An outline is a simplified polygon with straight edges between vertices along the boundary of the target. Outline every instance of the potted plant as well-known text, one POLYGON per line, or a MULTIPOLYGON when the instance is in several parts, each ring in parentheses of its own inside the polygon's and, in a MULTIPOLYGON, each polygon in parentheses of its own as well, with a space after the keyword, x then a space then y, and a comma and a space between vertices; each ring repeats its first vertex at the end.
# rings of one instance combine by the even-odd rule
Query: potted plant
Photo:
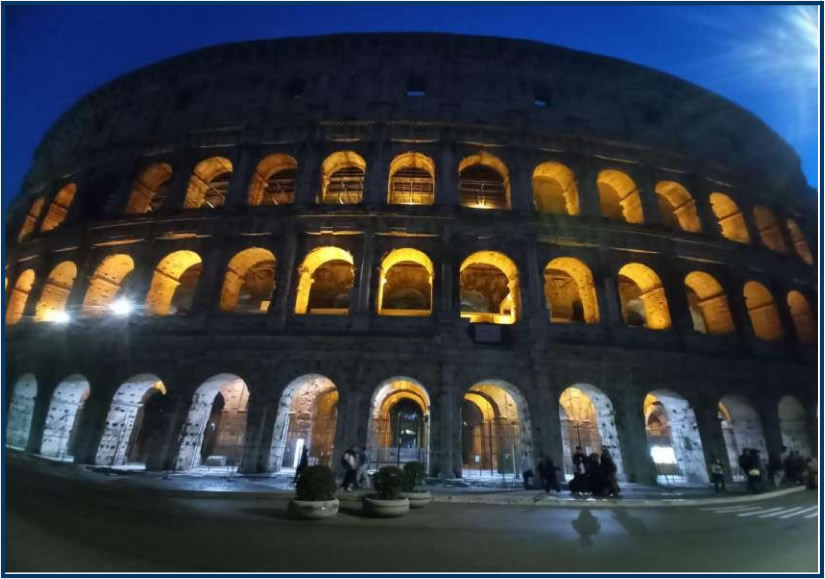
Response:
POLYGON ((288 511, 291 516, 304 519, 322 519, 334 516, 339 511, 339 501, 335 496, 337 489, 337 484, 332 470, 328 466, 318 465, 309 467, 298 477, 296 484, 296 498, 289 502, 288 511))
POLYGON ((424 489, 418 488, 424 481, 426 473, 426 468, 421 462, 409 462, 404 465, 401 496, 408 499, 410 503, 410 508, 421 508, 432 502, 432 496, 431 492, 424 489))
POLYGON ((369 515, 377 517, 395 517, 404 515, 409 511, 410 503, 408 499, 401 496, 401 492, 403 481, 403 473, 401 469, 391 466, 379 468, 373 479, 376 494, 363 497, 364 512, 369 515))

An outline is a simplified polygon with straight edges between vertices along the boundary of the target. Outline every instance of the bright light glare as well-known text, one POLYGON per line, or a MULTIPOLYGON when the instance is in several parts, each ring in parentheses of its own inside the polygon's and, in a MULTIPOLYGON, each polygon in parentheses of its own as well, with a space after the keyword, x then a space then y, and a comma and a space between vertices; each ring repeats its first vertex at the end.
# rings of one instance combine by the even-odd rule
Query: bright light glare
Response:
POLYGON ((650 454, 655 464, 676 464, 676 459, 674 451, 672 447, 656 446, 650 447, 650 454))
POLYGON ((64 311, 53 311, 46 316, 46 320, 53 323, 58 324, 64 324, 68 323, 71 319, 70 315, 64 311))
POLYGON ((120 298, 113 302, 109 307, 109 308, 114 315, 121 316, 127 316, 133 311, 134 307, 132 303, 128 300, 124 298, 120 298))

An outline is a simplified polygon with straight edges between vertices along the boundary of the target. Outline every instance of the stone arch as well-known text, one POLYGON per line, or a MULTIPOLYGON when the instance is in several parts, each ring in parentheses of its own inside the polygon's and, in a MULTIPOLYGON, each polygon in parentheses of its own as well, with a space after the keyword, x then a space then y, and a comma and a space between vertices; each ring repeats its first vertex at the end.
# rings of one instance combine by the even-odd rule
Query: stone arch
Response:
POLYGON ((589 384, 578 383, 565 389, 561 394, 559 400, 559 410, 563 448, 563 465, 566 478, 572 478, 575 472, 572 457, 578 445, 585 454, 601 453, 604 448, 608 449, 617 467, 617 475, 620 480, 625 480, 623 465, 613 406, 608 396, 596 387, 589 384))
POLYGON ((784 336, 781 319, 772 294, 763 284, 755 281, 748 281, 744 286, 743 293, 754 333, 757 338, 768 341, 781 340, 784 336))
POLYGON ((66 260, 60 263, 52 269, 43 288, 35 310, 35 319, 42 321, 60 321, 65 314, 65 308, 77 274, 77 268, 74 262, 66 260))
POLYGON ((127 280, 134 270, 134 262, 131 256, 124 254, 114 254, 105 257, 95 271, 90 280, 83 303, 83 313, 87 315, 102 315, 111 304, 122 295, 127 280))
POLYGON ((461 317, 468 319, 473 323, 482 322, 500 324, 515 324, 520 313, 521 303, 519 275, 517 267, 511 259, 502 253, 493 251, 479 251, 466 258, 460 266, 461 317))
POLYGON ((24 271, 18 276, 14 286, 7 300, 7 305, 5 323, 7 325, 13 325, 19 322, 23 317, 28 300, 35 281, 35 273, 33 269, 29 268, 24 271))
POLYGON ((176 460, 176 469, 185 471, 203 467, 223 467, 233 471, 237 469, 242 459, 247 421, 247 413, 249 398, 249 391, 246 382, 236 375, 223 373, 209 378, 200 385, 194 394, 181 434, 181 443, 176 460))
POLYGON ((750 238, 744 217, 737 204, 727 195, 718 192, 710 194, 710 201, 712 210, 717 220, 723 236, 729 240, 741 243, 750 243, 750 238))
POLYGON ((293 203, 296 189, 298 164, 295 158, 286 154, 278 153, 266 156, 258 164, 251 180, 248 193, 248 204, 252 206, 267 205, 288 205, 293 203))
POLYGON ((156 455, 163 434, 158 426, 160 412, 156 403, 159 396, 165 397, 167 390, 163 382, 154 374, 139 374, 131 377, 121 384, 115 393, 109 408, 103 433, 95 457, 95 465, 122 466, 130 464, 144 466, 148 459, 156 455))
POLYGON ((189 181, 184 204, 184 209, 192 209, 205 207, 216 208, 224 205, 233 171, 233 166, 230 160, 224 157, 216 156, 201 161, 195 167, 189 181))
POLYGON ((434 267, 428 256, 419 250, 412 248, 401 248, 390 251, 381 262, 379 273, 379 286, 377 298, 377 310, 379 315, 404 316, 429 316, 432 311, 432 291, 434 275, 434 267))
POLYGON ((700 333, 715 334, 725 334, 734 332, 735 328, 726 293, 719 282, 712 276, 704 272, 695 271, 688 274, 684 281, 686 289, 688 305, 693 323, 694 330, 700 333))
POLYGON ((739 468, 739 455, 745 449, 755 449, 759 451, 761 460, 768 460, 767 448, 759 416, 753 405, 742 395, 725 395, 720 401, 718 405, 719 418, 727 452, 731 472, 734 480, 745 480, 748 475, 739 468))
POLYGON ((65 219, 75 196, 77 187, 74 183, 69 183, 59 190, 50 204, 41 226, 41 231, 46 232, 55 229, 61 225, 65 219))
POLYGON ((167 163, 154 163, 142 171, 140 175, 134 180, 126 210, 126 215, 141 215, 159 210, 165 202, 168 196, 168 185, 173 173, 171 165, 167 163))
POLYGON ((657 474, 657 482, 667 484, 706 484, 709 480, 702 443, 695 414, 689 402, 682 396, 672 391, 661 389, 646 394, 643 405, 648 445, 657 474))
POLYGON ((34 232, 45 204, 45 196, 39 196, 33 200, 26 215, 25 216, 18 235, 18 242, 21 242, 30 236, 34 232))
POLYGON ((30 435, 35 402, 38 392, 37 378, 30 372, 19 377, 15 383, 7 413, 6 438, 5 446, 21 450, 26 450, 30 435))
POLYGON ((816 320, 811 309, 809 301, 803 294, 796 290, 791 290, 787 295, 787 302, 798 338, 801 343, 815 343, 817 336, 817 329, 816 320))
POLYGON ((467 478, 509 478, 517 480, 525 468, 532 468, 533 462, 532 428, 527 402, 519 390, 511 384, 500 380, 484 380, 470 387, 463 397, 460 414, 463 474, 467 478))
POLYGON ((430 205, 434 204, 435 180, 435 164, 431 157, 415 152, 408 152, 396 156, 390 164, 388 188, 388 204, 417 205, 430 205))
POLYGON ((644 222, 644 218, 639 190, 635 182, 625 173, 615 170, 603 170, 597 176, 597 186, 599 191, 601 212, 602 216, 611 219, 619 220, 634 224, 640 224, 644 222))
POLYGON ((399 376, 383 381, 372 394, 368 430, 368 454, 371 468, 378 468, 388 465, 400 465, 413 461, 423 463, 429 472, 430 408, 430 397, 425 388, 417 381, 408 377, 399 376))
POLYGON ((41 455, 54 459, 71 461, 75 453, 76 438, 85 403, 91 392, 89 381, 83 376, 76 373, 68 376, 61 381, 53 392, 45 421, 40 451, 41 455))
POLYGON ((685 187, 675 181, 661 181, 656 184, 655 190, 663 223, 667 226, 689 232, 701 232, 701 225, 698 215, 695 201, 685 187))
POLYGON ((155 269, 146 301, 146 309, 148 313, 155 315, 166 315, 180 313, 186 313, 191 309, 195 290, 198 283, 202 268, 202 261, 200 256, 192 250, 180 250, 169 254, 161 260, 155 269))
POLYGON ((334 383, 327 377, 316 374, 306 374, 295 379, 288 384, 280 398, 273 433, 270 455, 270 469, 275 471, 286 470, 290 471, 296 468, 303 448, 308 447, 309 465, 320 464, 331 466, 337 423, 339 392, 334 383))
POLYGON ((630 326, 639 326, 655 330, 663 330, 671 328, 671 323, 667 299, 663 285, 658 275, 651 268, 639 263, 630 263, 623 266, 618 273, 619 296, 621 304, 621 311, 626 324, 630 326))
POLYGON ((272 252, 266 249, 258 247, 251 247, 237 253, 229 262, 222 287, 220 301, 220 309, 227 312, 254 313, 267 313, 276 282, 275 277, 276 258, 272 252))
POLYGON ((510 183, 509 172, 505 164, 498 157, 483 151, 464 158, 459 164, 459 202, 461 206, 482 209, 510 209, 510 183))
POLYGON ((580 322, 594 324, 599 322, 599 312, 595 286, 592 274, 588 266, 580 260, 570 257, 559 257, 550 261, 547 265, 544 272, 546 305, 550 313, 551 322, 556 323, 580 322))
POLYGON ((345 315, 349 313, 349 299, 354 283, 354 258, 350 252, 334 246, 317 247, 308 253, 300 267, 295 309, 295 314, 322 314, 345 315))
POLYGON ((321 164, 321 187, 320 204, 358 204, 362 202, 366 167, 366 161, 358 154, 352 151, 341 151, 330 154, 321 164))
POLYGON ((772 210, 763 206, 754 206, 753 212, 756 228, 764 245, 774 251, 786 254, 788 250, 780 223, 772 210))
POLYGON ((813 265, 813 258, 808 244, 804 234, 796 222, 792 219, 787 219, 787 226, 790 233, 792 243, 797 254, 804 261, 810 265, 813 265))
POLYGON ((545 214, 579 216, 579 197, 576 179, 574 173, 566 166, 557 162, 546 162, 537 166, 534 170, 532 180, 534 203, 537 212, 545 214))
POLYGON ((782 445, 790 451, 795 450, 802 456, 813 456, 807 425, 806 414, 804 407, 795 396, 785 395, 779 400, 778 409, 779 424, 782 440, 782 445))

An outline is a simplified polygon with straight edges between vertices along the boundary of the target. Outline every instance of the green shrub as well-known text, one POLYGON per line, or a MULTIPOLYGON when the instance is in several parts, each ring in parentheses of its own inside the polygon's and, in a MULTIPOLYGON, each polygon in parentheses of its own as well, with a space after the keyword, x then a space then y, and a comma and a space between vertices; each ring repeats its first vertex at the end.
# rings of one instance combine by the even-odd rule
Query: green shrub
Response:
POLYGON ((384 500, 396 500, 401 498, 400 493, 402 489, 403 479, 404 475, 402 470, 393 466, 386 466, 379 469, 374 476, 374 486, 377 493, 377 498, 384 500))
POLYGON ((337 484, 332 470, 328 466, 320 465, 309 467, 299 476, 296 485, 296 492, 298 500, 313 501, 324 501, 334 499, 337 488, 337 484))
POLYGON ((424 482, 426 474, 426 468, 421 462, 407 462, 403 468, 403 490, 406 492, 410 492, 414 490, 414 488, 424 482))

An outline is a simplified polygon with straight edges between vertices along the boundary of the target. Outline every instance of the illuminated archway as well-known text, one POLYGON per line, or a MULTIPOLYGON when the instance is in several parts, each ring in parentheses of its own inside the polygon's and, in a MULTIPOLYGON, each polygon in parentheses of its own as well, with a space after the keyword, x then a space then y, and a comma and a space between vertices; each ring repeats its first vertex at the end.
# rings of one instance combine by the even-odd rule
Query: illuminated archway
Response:
POLYGON ((264 205, 287 205, 293 203, 296 189, 298 164, 295 158, 286 154, 272 154, 261 160, 257 166, 251 181, 248 194, 248 203, 253 206, 264 205))
POLYGON ((618 289, 622 314, 626 324, 630 326, 637 326, 655 330, 662 330, 669 329, 671 325, 669 310, 664 288, 660 279, 656 273, 647 266, 637 263, 630 263, 621 268, 618 275, 618 289))
POLYGON ((798 256, 811 266, 813 263, 813 258, 805 236, 804 234, 796 222, 792 219, 787 219, 787 226, 796 252, 798 256))
POLYGON ((339 393, 334 383, 326 377, 315 374, 308 374, 295 379, 289 383, 281 396, 276 417, 270 454, 270 471, 293 470, 297 467, 303 448, 308 448, 309 464, 331 465, 337 422, 339 393))
POLYGON ((126 211, 126 215, 138 215, 156 211, 162 207, 168 195, 168 186, 172 173, 172 166, 166 163, 155 163, 146 168, 134 181, 126 211))
POLYGON ((43 288, 35 310, 35 318, 40 321, 53 321, 59 319, 60 315, 63 313, 77 274, 77 267, 72 261, 63 261, 52 269, 43 288))
POLYGON ((563 164, 556 162, 546 162, 537 166, 534 170, 532 180, 534 203, 537 212, 556 215, 569 215, 574 216, 579 214, 579 198, 576 180, 572 171, 563 164))
POLYGON ((134 261, 128 254, 114 254, 106 257, 96 269, 90 281, 83 303, 83 313, 89 315, 102 315, 105 311, 117 298, 121 296, 128 278, 134 270, 134 261))
POLYGON ((265 313, 269 308, 272 293, 275 287, 275 275, 276 259, 271 251, 257 247, 252 247, 244 250, 236 254, 229 262, 223 283, 220 300, 220 309, 228 312, 253 313, 265 313))
POLYGON ((461 206, 482 209, 510 209, 510 183, 509 172, 505 164, 497 157, 485 152, 481 152, 464 158, 459 165, 459 202, 461 206))
POLYGON ((740 453, 745 449, 755 449, 759 451, 761 460, 768 460, 767 449, 758 413, 747 399, 740 395, 727 395, 722 398, 718 405, 718 415, 727 452, 731 473, 734 480, 745 480, 748 474, 741 470, 738 463, 740 453))
POLYGON ((569 323, 581 322, 591 324, 599 322, 599 313, 595 287, 590 269, 580 260, 568 257, 560 257, 554 259, 547 264, 544 272, 546 305, 550 313, 550 320, 555 323, 569 323))
POLYGON ((788 249, 784 239, 783 233, 779 222, 772 210, 763 206, 756 206, 753 210, 755 224, 764 245, 774 251, 782 253, 787 253, 788 249))
POLYGON ((233 471, 238 468, 243 455, 249 393, 246 383, 236 375, 228 374, 218 374, 205 381, 195 392, 181 434, 181 443, 176 460, 176 470, 191 470, 202 466, 209 467, 223 467, 233 471))
POLYGON ((25 216, 18 235, 18 242, 22 241, 31 235, 34 231, 45 204, 45 197, 41 196, 33 200, 26 215, 25 216))
POLYGON ((604 447, 608 449, 617 467, 617 476, 620 480, 624 479, 623 463, 620 450, 618 435, 615 423, 613 407, 608 397, 600 389, 588 384, 576 384, 565 389, 560 396, 559 412, 563 445, 563 466, 566 478, 572 478, 575 472, 572 457, 577 447, 581 447, 583 453, 588 456, 593 453, 600 454, 604 447))
POLYGON ((715 334, 723 334, 735 332, 734 324, 729 305, 727 296, 719 282, 712 276, 704 272, 695 271, 688 274, 684 281, 686 289, 688 304, 693 324, 694 330, 700 333, 715 334))
POLYGON ((346 315, 349 311, 349 301, 354 282, 354 258, 348 251, 332 246, 318 247, 308 253, 299 269, 299 277, 295 310, 295 314, 321 314, 346 315))
POLYGON ((81 419, 84 406, 90 394, 90 384, 83 376, 75 374, 65 377, 53 392, 45 423, 40 450, 41 455, 55 459, 71 461, 75 453, 76 437, 81 419))
POLYGON ((681 185, 673 181, 662 181, 656 184, 655 190, 663 223, 667 226, 689 232, 701 232, 701 227, 695 201, 688 191, 681 185))
POLYGON ((719 225, 723 236, 730 240, 741 243, 749 243, 750 239, 745 220, 743 215, 736 203, 727 195, 720 193, 710 193, 710 199, 711 207, 719 225))
POLYGON ((62 224, 66 217, 73 201, 77 187, 73 182, 63 187, 55 196, 41 225, 41 231, 44 232, 50 231, 58 227, 62 224))
POLYGON ((599 191, 601 212, 602 216, 611 219, 619 220, 634 224, 640 224, 644 222, 644 218, 639 191, 637 185, 629 176, 622 172, 614 170, 604 170, 599 173, 597 179, 597 186, 599 191))
POLYGON ((809 303, 803 294, 795 290, 791 290, 787 295, 787 302, 799 341, 803 343, 812 343, 816 341, 817 335, 817 331, 816 320, 809 303))
POLYGON ((709 483, 703 448, 694 411, 687 400, 674 392, 666 390, 657 390, 646 394, 643 405, 648 446, 657 474, 657 482, 665 484, 684 484, 709 483))
POLYGON ((521 302, 518 270, 513 261, 502 253, 491 251, 479 251, 466 258, 460 268, 461 317, 469 319, 472 323, 481 322, 500 324, 512 324, 517 321, 521 307, 521 302))
POLYGON ((368 430, 368 453, 371 467, 376 469, 386 465, 398 466, 413 461, 422 463, 429 471, 430 405, 430 398, 425 388, 419 382, 407 377, 395 377, 385 381, 373 392, 368 430))
POLYGON ((201 257, 195 252, 187 250, 181 250, 172 253, 163 258, 155 269, 146 301, 146 312, 155 315, 164 315, 186 313, 191 309, 194 295, 202 269, 201 257))
POLYGON ((8 297, 6 315, 5 321, 6 325, 12 325, 18 323, 22 318, 32 289, 35 281, 35 274, 33 269, 25 269, 18 277, 8 297))
POLYGON ((435 165, 433 160, 429 157, 420 153, 408 152, 395 157, 390 165, 388 189, 388 204, 414 205, 430 205, 434 204, 435 165))
POLYGON ((762 340, 773 341, 782 339, 784 335, 781 319, 772 294, 765 286, 758 282, 750 281, 745 284, 743 292, 748 312, 755 335, 762 340))
POLYGON ((321 165, 321 188, 320 203, 325 204, 358 204, 362 202, 363 197, 366 162, 361 156, 352 151, 339 151, 328 156, 321 165))
POLYGON ((808 457, 813 456, 807 425, 805 409, 796 397, 789 395, 785 395, 780 400, 778 406, 778 412, 779 422, 782 440, 782 444, 789 450, 794 450, 804 457, 808 457))
POLYGON ((25 450, 29 440, 35 401, 38 391, 37 381, 34 375, 29 373, 21 376, 15 383, 6 417, 6 446, 14 449, 25 450))
POLYGON ((184 204, 184 209, 191 209, 204 207, 213 208, 223 206, 228 191, 233 169, 231 161, 223 157, 213 157, 204 160, 197 164, 189 181, 184 204))
POLYGON ((429 316, 432 310, 432 288, 434 273, 433 264, 427 255, 420 251, 412 248, 402 248, 391 251, 382 261, 379 276, 379 287, 377 299, 377 308, 379 315, 404 316, 429 316))

